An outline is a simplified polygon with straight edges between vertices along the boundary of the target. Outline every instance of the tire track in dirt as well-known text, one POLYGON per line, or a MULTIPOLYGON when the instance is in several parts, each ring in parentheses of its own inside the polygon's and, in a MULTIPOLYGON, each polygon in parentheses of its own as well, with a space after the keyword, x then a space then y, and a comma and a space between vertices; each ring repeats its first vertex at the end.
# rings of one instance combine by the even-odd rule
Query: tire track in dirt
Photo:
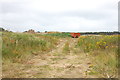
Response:
POLYGON ((91 64, 90 60, 86 56, 84 53, 80 53, 79 50, 76 55, 73 50, 76 50, 75 46, 77 43, 78 38, 61 38, 58 45, 57 46, 57 47, 48 53, 44 54, 37 55, 32 57, 32 59, 31 59, 27 62, 25 66, 26 68, 22 70, 21 70, 20 74, 25 74, 20 76, 26 78, 29 78, 27 77, 32 78, 84 78, 88 77, 87 72, 89 68, 89 64, 91 64), (64 47, 66 42, 68 42, 69 43, 70 53, 64 54, 63 51, 63 47, 64 47))
MULTIPOLYGON (((46 65, 53 65, 51 63, 53 63, 53 61, 51 61, 52 58, 55 58, 55 56, 52 54, 57 53, 57 54, 62 52, 62 49, 66 42, 67 40, 63 38, 63 39, 60 39, 60 41, 59 41, 59 45, 56 46, 56 48, 49 52, 50 53, 38 55, 33 57, 33 58, 26 63, 30 64, 30 66, 34 66, 34 68, 31 67, 31 68, 29 68, 25 71, 27 75, 26 75, 26 77, 31 77, 31 78, 35 78, 35 76, 34 76, 35 74, 38 74, 40 71, 39 71, 39 67, 42 67, 43 66, 44 69, 44 66, 46 66, 46 65), (34 75, 33 75, 34 74, 34 75)), ((53 77, 49 74, 45 76, 45 77, 53 77)), ((41 76, 41 77, 44 77, 44 76, 41 76)), ((45 72, 46 75, 47 73, 45 72)), ((41 72, 44 73, 44 72, 41 72)), ((38 76, 39 77, 39 75, 38 76)), ((51 73, 51 72, 50 72, 51 73)))
POLYGON ((50 65, 56 69, 52 72, 50 73, 54 73, 56 74, 51 74, 53 79, 54 77, 67 78, 83 78, 87 77, 87 72, 89 68, 88 62, 89 63, 90 63, 88 59, 85 54, 77 55, 74 54, 73 50, 75 47, 75 45, 78 39, 74 38, 71 38, 66 40, 69 42, 70 52, 70 54, 63 56, 62 55, 62 59, 57 61, 57 63, 52 65, 50 65), (55 70, 57 69, 62 69, 59 73, 55 70))

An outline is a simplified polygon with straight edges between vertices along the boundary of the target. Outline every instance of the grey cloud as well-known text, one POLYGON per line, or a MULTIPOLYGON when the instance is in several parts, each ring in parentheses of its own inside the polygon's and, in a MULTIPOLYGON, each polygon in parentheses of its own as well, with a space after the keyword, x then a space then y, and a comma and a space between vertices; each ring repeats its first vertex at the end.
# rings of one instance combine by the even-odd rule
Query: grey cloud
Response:
POLYGON ((19 1, 14 2, 10 1, 12 2, 1 2, 0 5, 1 5, 1 9, 2 13, 6 14, 7 13, 17 13, 18 11, 18 13, 24 10, 25 8, 25 4, 26 6, 25 2, 19 1))
POLYGON ((76 10, 60 12, 59 13, 53 12, 54 13, 41 11, 38 9, 39 10, 34 10, 34 8, 32 8, 27 5, 29 1, 25 2, 19 1, 21 2, 17 1, 13 3, 9 2, 4 2, 0 3, 2 11, 0 14, 2 18, 1 22, 0 20, 0 25, 1 25, 6 28, 10 29, 14 31, 24 31, 28 29, 33 28, 33 29, 42 31, 49 30, 67 31, 89 31, 106 30, 111 30, 115 28, 113 27, 117 27, 117 18, 116 13, 117 15, 117 9, 113 7, 110 7, 111 3, 98 9, 99 10, 92 10, 88 11, 82 10, 76 10), (89 25, 86 21, 86 24, 82 24, 81 23, 81 18, 83 18, 88 21, 92 21, 90 20, 96 21, 102 25, 97 24, 99 25, 96 26, 89 26, 85 25, 87 24, 89 25), (79 27, 74 27, 76 26, 71 27, 71 25, 74 25, 70 22, 72 22, 78 26, 81 26, 79 27), (77 18, 78 20, 77 22, 72 20, 72 18, 77 18), (70 20, 68 19, 65 18, 70 18, 70 20))

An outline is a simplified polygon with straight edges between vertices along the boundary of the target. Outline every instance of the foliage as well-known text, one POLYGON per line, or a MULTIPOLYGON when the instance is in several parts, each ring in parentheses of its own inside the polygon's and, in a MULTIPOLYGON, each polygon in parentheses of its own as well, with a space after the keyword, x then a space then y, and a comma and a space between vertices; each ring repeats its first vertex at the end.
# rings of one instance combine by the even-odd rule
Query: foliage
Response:
POLYGON ((96 50, 102 50, 111 49, 112 47, 112 50, 117 48, 118 44, 118 35, 113 35, 115 36, 111 35, 112 36, 108 35, 110 36, 105 35, 107 36, 82 36, 79 38, 77 46, 81 48, 83 48, 84 52, 88 52, 96 50))
POLYGON ((93 62, 94 66, 93 67, 93 71, 90 73, 94 73, 93 72, 98 74, 99 72, 99 76, 101 75, 103 77, 108 77, 108 78, 112 77, 116 77, 117 73, 118 64, 117 57, 119 53, 118 52, 119 48, 118 50, 118 38, 120 38, 120 36, 118 35, 103 35, 101 36, 82 36, 78 39, 77 46, 78 48, 83 49, 84 52, 89 54, 90 57, 91 55, 93 62))
POLYGON ((64 33, 49 33, 45 35, 49 36, 53 36, 65 38, 63 37, 71 37, 70 34, 71 33, 66 33, 68 32, 64 33))
POLYGON ((20 58, 26 55, 31 54, 33 53, 38 54, 50 51, 53 47, 54 48, 57 43, 57 38, 46 36, 39 35, 33 34, 17 33, 5 32, 4 31, 2 35, 3 43, 2 52, 3 58, 10 59, 20 58))
POLYGON ((63 53, 68 54, 66 53, 70 53, 69 43, 67 42, 66 42, 63 48, 63 53))

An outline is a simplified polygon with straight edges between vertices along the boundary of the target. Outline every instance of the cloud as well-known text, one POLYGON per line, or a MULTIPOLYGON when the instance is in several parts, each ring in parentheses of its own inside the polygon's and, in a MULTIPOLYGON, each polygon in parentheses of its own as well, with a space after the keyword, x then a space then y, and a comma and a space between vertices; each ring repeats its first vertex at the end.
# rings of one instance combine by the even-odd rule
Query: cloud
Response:
POLYGON ((0 15, 1 19, 0 20, 0 24, 3 28, 8 29, 14 31, 18 31, 22 32, 29 29, 33 29, 37 31, 72 31, 76 32, 87 31, 113 31, 117 30, 117 22, 118 18, 117 13, 118 12, 117 5, 118 0, 98 0, 100 1, 94 0, 18 0, 1 0, 0 3, 1 6, 0 7, 1 8, 0 15))

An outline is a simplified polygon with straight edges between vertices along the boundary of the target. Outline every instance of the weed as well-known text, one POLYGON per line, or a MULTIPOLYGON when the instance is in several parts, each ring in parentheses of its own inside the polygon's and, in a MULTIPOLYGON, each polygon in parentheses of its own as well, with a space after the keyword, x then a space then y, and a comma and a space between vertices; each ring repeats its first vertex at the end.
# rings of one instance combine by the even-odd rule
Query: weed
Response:
POLYGON ((70 49, 69 44, 70 43, 66 42, 63 48, 63 53, 67 54, 70 53, 70 49))
POLYGON ((3 59, 7 59, 9 58, 10 60, 14 60, 14 61, 20 58, 25 58, 25 56, 27 56, 33 53, 33 52, 37 53, 38 52, 43 52, 41 53, 48 52, 53 48, 54 48, 57 42, 57 39, 53 37, 39 35, 33 34, 17 33, 3 32, 3 36, 2 37, 3 41, 2 50, 3 59))
POLYGON ((100 77, 107 77, 107 78, 116 76, 117 74, 117 66, 118 62, 117 62, 118 46, 118 37, 120 37, 120 36, 116 35, 104 35, 102 36, 81 36, 78 41, 77 47, 84 50, 84 52, 89 54, 89 57, 93 57, 90 59, 92 59, 95 66, 94 67, 92 72, 89 73, 92 74, 96 74, 96 73, 100 75, 102 76, 100 77))

